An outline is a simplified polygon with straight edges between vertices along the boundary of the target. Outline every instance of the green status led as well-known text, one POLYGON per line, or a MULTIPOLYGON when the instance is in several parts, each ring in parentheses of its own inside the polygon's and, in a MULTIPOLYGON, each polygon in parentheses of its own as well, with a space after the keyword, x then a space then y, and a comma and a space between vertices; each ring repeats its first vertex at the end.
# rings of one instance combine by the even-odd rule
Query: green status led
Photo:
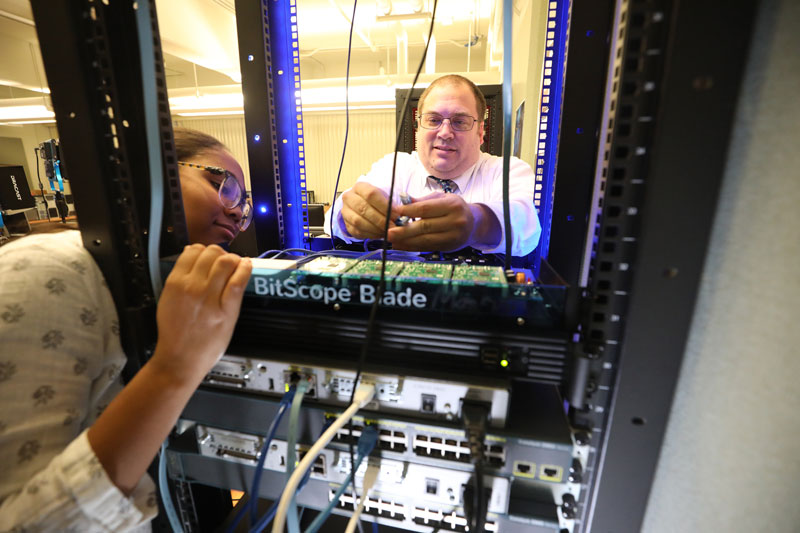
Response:
POLYGON ((503 359, 500 361, 500 365, 503 367, 507 367, 509 365, 509 361, 507 359, 503 359))

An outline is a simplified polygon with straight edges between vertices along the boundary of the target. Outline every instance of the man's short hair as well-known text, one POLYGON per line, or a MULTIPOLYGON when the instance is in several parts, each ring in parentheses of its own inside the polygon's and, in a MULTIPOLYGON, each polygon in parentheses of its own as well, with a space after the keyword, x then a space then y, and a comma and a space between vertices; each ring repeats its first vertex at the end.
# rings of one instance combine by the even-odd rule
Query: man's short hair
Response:
POLYGON ((476 118, 480 121, 484 121, 487 107, 485 97, 479 88, 470 80, 462 76, 455 74, 449 74, 436 79, 426 88, 420 97, 418 103, 418 108, 421 113, 426 98, 431 90, 440 85, 467 85, 471 90, 476 100, 478 116, 476 118))

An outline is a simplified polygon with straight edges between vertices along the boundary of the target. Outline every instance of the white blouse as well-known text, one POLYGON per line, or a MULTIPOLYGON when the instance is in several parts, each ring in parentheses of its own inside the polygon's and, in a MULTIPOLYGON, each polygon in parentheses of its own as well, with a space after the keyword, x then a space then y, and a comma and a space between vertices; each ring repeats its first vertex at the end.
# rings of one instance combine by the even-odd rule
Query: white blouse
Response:
POLYGON ((120 373, 126 361, 120 342, 116 309, 102 274, 83 244, 78 230, 29 236, 0 248, 0 474, 0 531, 150 531, 150 520, 158 513, 154 482, 145 475, 130 496, 126 497, 110 480, 88 442, 87 429, 122 388, 120 373))

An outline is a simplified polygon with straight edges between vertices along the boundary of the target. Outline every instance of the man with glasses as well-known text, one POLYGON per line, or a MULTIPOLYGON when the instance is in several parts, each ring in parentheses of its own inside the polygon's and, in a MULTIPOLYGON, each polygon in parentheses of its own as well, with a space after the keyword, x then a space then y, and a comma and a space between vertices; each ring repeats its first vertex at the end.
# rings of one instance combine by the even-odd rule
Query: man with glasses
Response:
MULTIPOLYGON (((486 253, 505 253, 505 236, 503 226, 502 159, 479 151, 484 138, 485 100, 480 90, 469 80, 459 75, 447 75, 436 80, 424 91, 419 100, 417 151, 410 154, 398 152, 388 238, 394 249, 421 251, 453 251, 469 246, 486 253), (401 194, 407 197, 399 201, 401 194)), ((388 193, 392 179, 394 152, 375 163, 369 173, 361 177, 353 187, 344 192, 334 206, 334 235, 348 241, 382 238, 389 201, 388 193)), ((541 229, 533 202, 534 175, 530 165, 516 158, 511 158, 509 192, 511 210, 512 252, 515 256, 528 255, 538 243, 541 229)), ((326 220, 326 230, 330 229, 330 220, 326 220)))

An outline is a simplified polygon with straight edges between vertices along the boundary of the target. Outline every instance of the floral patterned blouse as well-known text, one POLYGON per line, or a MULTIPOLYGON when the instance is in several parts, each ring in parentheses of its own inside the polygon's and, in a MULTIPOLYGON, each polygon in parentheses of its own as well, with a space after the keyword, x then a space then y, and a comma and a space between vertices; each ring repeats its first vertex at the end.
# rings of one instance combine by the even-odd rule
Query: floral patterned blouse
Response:
POLYGON ((120 373, 125 363, 125 355, 120 345, 117 315, 111 296, 101 272, 83 245, 78 230, 29 236, 0 248, 0 531, 26 532, 37 531, 150 531, 150 521, 158 511, 154 483, 145 475, 128 498, 110 481, 89 444, 86 430, 122 388, 120 373))

